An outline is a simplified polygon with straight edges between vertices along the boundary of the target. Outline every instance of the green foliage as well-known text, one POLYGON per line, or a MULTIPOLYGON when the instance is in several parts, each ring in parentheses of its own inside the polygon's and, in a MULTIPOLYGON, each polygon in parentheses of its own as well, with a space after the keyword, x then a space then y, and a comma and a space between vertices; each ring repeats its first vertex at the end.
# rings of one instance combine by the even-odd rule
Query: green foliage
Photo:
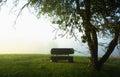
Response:
POLYGON ((0 77, 115 77, 119 76, 120 66, 119 67, 120 62, 119 59, 112 59, 108 60, 108 61, 103 69, 103 71, 99 72, 89 69, 88 68, 88 62, 89 58, 85 57, 78 57, 76 56, 74 57, 75 63, 70 63, 61 61, 57 63, 54 63, 50 62, 50 55, 42 55, 36 54, 26 55, 22 54, 24 55, 0 55, 0 77), (117 66, 116 64, 117 62, 117 66))
MULTIPOLYGON (((84 18, 86 9, 85 6, 86 5, 85 2, 87 0, 28 0, 29 5, 31 5, 36 10, 38 18, 40 14, 47 14, 47 15, 52 17, 51 19, 55 24, 59 24, 59 29, 62 30, 66 31, 73 35, 72 33, 75 33, 75 30, 77 30, 84 33, 85 30, 84 27, 83 21, 85 21, 84 18)), ((120 18, 120 0, 111 0, 113 1, 105 0, 90 0, 90 15, 90 20, 91 24, 95 27, 98 33, 101 33, 99 34, 104 36, 103 37, 107 35, 110 36, 110 35, 112 36, 114 32, 114 27, 116 27, 117 23, 119 26, 120 18)), ((15 5, 17 5, 18 4, 20 0, 14 0, 15 5)), ((3 0, 0 3, 2 3, 5 1, 3 0)), ((91 28, 93 27, 88 27, 91 28)))
POLYGON ((84 34, 83 36, 81 36, 83 44, 84 42, 85 44, 87 39, 85 35, 84 34))
MULTIPOLYGON (((83 21, 86 21, 82 19, 84 19, 85 11, 86 11, 85 4, 85 0, 30 0, 31 3, 30 4, 35 8, 38 13, 38 15, 43 14, 47 14, 53 18, 53 23, 58 24, 59 24, 59 29, 64 30, 69 30, 70 34, 75 32, 76 28, 79 32, 84 32, 84 26, 83 21)), ((97 32, 104 36, 109 35, 107 36, 111 35, 112 36, 114 28, 119 21, 120 23, 120 1, 118 0, 114 1, 116 0, 111 1, 107 0, 91 0, 90 3, 91 6, 90 7, 91 11, 90 9, 91 15, 90 20, 92 25, 97 29, 97 32)))
POLYGON ((70 32, 75 31, 73 30, 78 28, 79 31, 83 30, 81 28, 81 26, 82 25, 81 23, 82 21, 80 20, 82 20, 80 16, 80 14, 79 16, 76 12, 75 4, 75 0, 48 0, 50 1, 46 0, 31 0, 31 3, 34 7, 38 13, 38 15, 43 14, 47 14, 53 18, 53 23, 59 24, 59 28, 65 30, 69 28, 70 27, 72 28, 70 29, 74 29, 68 32, 70 32), (33 1, 35 2, 32 2, 33 1))

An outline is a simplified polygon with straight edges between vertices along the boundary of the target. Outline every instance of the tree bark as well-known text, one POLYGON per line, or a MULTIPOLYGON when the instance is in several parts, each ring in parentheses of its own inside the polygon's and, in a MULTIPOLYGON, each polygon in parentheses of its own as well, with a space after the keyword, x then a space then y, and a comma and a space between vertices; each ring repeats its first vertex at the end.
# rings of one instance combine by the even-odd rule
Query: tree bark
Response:
POLYGON ((85 14, 83 18, 83 24, 85 29, 85 33, 87 38, 87 41, 91 56, 90 60, 91 62, 90 66, 94 69, 98 69, 98 41, 96 31, 93 25, 90 23, 91 19, 91 13, 90 9, 91 7, 90 0, 85 0, 85 6, 86 10, 85 8, 85 14))
POLYGON ((114 50, 117 44, 118 44, 118 40, 120 33, 119 35, 120 29, 119 25, 118 27, 117 27, 114 29, 115 31, 113 40, 110 42, 108 48, 106 52, 101 59, 100 59, 98 63, 99 65, 98 64, 99 67, 99 71, 103 65, 107 60, 111 54, 114 50))
POLYGON ((87 39, 86 40, 90 51, 91 57, 90 55, 90 60, 91 64, 89 65, 93 68, 91 69, 99 70, 97 71, 101 70, 101 69, 103 65, 109 57, 113 51, 117 44, 119 36, 120 28, 120 27, 116 28, 115 31, 113 40, 110 42, 108 49, 104 56, 98 61, 98 44, 97 31, 95 27, 90 23, 91 19, 91 9, 90 11, 91 7, 91 3, 90 2, 92 1, 88 0, 84 0, 85 8, 84 10, 81 10, 79 4, 79 0, 76 0, 76 2, 77 8, 76 8, 78 15, 79 13, 83 20, 83 25, 85 32, 84 30, 87 39))

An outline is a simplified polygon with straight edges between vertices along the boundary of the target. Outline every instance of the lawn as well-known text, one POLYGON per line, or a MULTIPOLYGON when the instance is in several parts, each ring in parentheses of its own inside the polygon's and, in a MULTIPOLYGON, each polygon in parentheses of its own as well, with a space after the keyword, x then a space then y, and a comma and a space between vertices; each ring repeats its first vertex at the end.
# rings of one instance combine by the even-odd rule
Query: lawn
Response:
POLYGON ((87 57, 81 57, 75 56, 74 59, 75 62, 73 63, 69 63, 65 61, 58 62, 56 63, 50 62, 50 55, 33 54, 13 54, 9 55, 5 54, 6 55, 0 55, 0 77, 119 77, 120 69, 120 59, 114 58, 108 60, 102 70, 102 71, 99 72, 91 70, 88 66, 89 58, 87 57))

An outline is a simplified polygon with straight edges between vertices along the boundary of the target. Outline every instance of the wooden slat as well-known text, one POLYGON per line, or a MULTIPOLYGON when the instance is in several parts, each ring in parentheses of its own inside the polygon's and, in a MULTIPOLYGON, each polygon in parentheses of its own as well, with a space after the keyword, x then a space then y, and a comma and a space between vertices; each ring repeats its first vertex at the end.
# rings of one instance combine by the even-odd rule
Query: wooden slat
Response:
POLYGON ((73 56, 51 56, 51 61, 53 62, 57 62, 59 60, 68 60, 68 62, 73 62, 73 56))
POLYGON ((62 54, 60 55, 65 54, 73 54, 74 53, 74 49, 72 48, 52 48, 51 50, 51 54, 60 54, 58 55, 62 54))

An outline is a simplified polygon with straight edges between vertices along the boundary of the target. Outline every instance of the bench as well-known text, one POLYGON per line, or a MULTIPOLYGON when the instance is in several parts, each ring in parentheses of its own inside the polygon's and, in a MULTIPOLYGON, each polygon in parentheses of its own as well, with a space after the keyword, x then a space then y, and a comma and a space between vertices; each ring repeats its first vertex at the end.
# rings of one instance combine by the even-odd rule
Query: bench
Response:
POLYGON ((74 52, 74 49, 72 48, 52 48, 51 51, 51 56, 52 54, 51 59, 52 62, 57 62, 59 60, 67 60, 69 62, 73 62, 73 56, 68 55, 71 54, 75 53, 74 52))

